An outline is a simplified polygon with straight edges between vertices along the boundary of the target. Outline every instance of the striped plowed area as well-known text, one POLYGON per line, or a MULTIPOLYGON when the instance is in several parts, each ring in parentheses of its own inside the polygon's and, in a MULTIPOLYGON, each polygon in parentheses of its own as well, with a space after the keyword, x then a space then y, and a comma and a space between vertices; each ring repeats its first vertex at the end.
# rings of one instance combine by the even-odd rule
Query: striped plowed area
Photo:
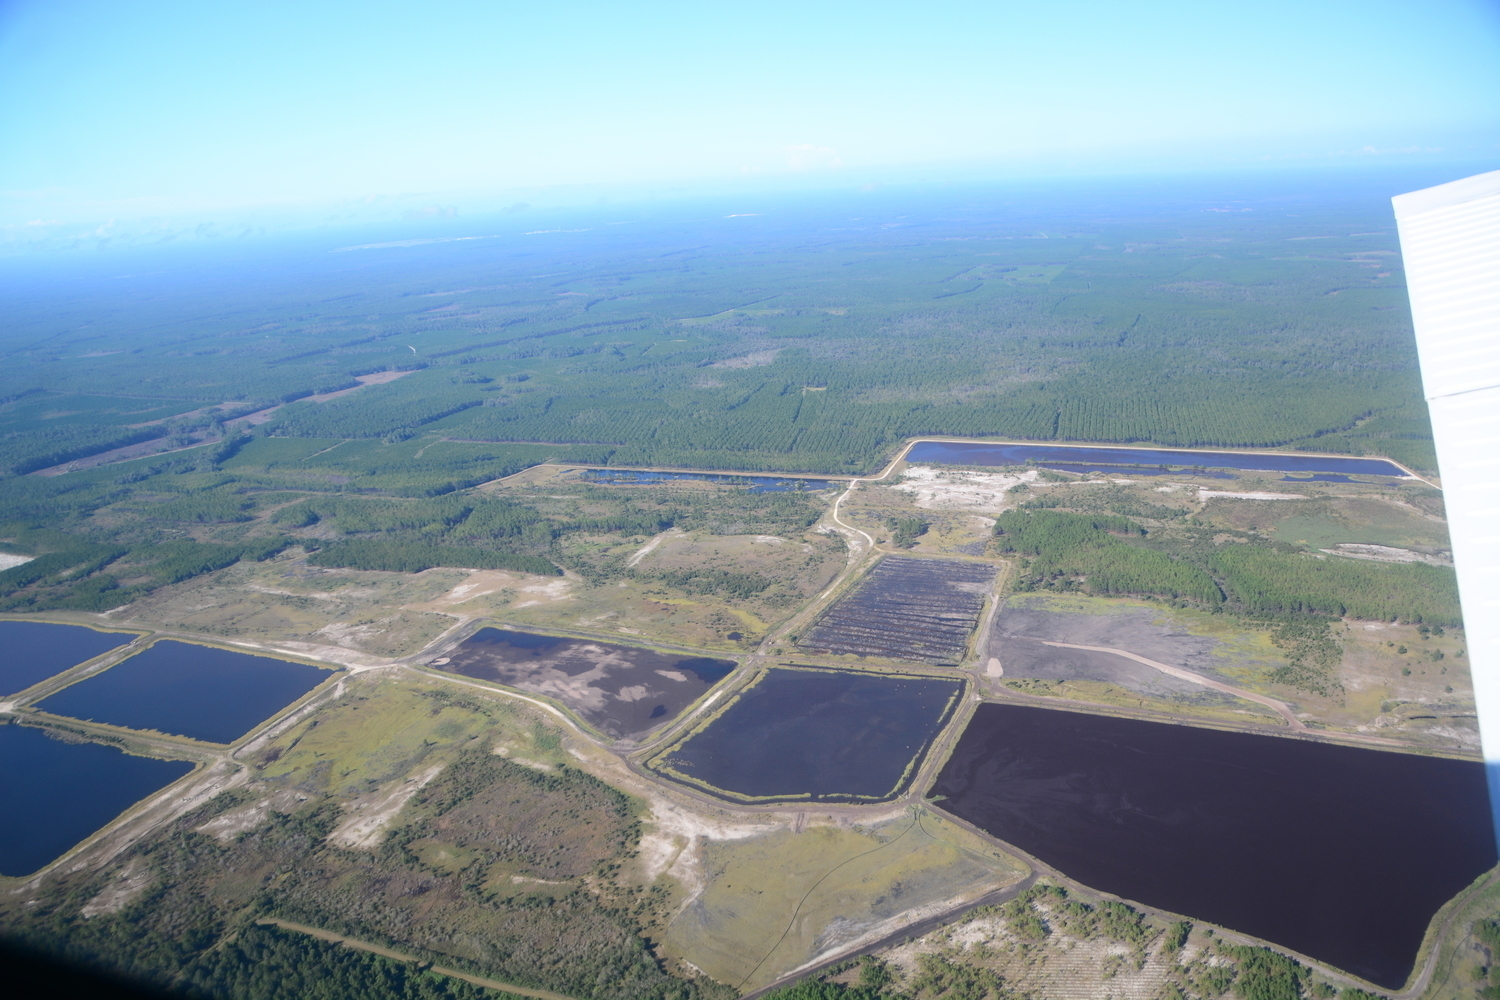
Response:
POLYGON ((856 589, 839 600, 797 644, 809 652, 883 657, 927 663, 956 663, 962 659, 996 572, 993 566, 948 560, 887 557, 869 573, 856 589))

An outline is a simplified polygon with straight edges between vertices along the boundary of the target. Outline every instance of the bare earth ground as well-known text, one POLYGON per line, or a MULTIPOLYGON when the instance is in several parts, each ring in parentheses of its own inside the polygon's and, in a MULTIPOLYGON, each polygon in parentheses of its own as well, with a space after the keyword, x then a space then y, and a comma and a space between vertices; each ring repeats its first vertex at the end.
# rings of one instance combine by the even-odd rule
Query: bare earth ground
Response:
POLYGON ((1302 720, 1330 729, 1400 740, 1418 746, 1473 753, 1479 747, 1472 690, 1465 659, 1454 655, 1466 646, 1461 630, 1449 629, 1443 637, 1424 638, 1415 626, 1349 620, 1337 634, 1344 651, 1335 676, 1342 690, 1323 695, 1273 682, 1269 674, 1286 662, 1285 653, 1271 642, 1271 631, 1242 628, 1232 618, 1142 601, 1069 595, 1018 594, 1007 599, 989 636, 988 655, 1000 664, 987 671, 986 682, 1029 693, 1109 704, 1140 704, 1191 714, 1265 714, 1256 707, 1171 677, 1120 656, 1044 645, 1037 639, 1118 648, 1163 661, 1290 704, 1302 720), (1429 658, 1433 649, 1446 652, 1442 662, 1429 658), (1044 685, 1025 684, 1027 678, 1039 679, 1044 685))

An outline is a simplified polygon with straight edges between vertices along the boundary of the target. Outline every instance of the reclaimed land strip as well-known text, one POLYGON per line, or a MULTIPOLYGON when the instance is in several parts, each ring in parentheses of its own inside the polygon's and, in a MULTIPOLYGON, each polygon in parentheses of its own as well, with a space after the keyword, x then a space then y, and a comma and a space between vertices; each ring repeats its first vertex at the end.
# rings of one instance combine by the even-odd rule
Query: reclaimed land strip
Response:
MULTIPOLYGON (((256 922, 264 926, 274 926, 398 961, 421 966, 426 964, 420 959, 374 944, 361 941, 328 931, 273 918, 265 918, 256 922)), ((430 965, 430 971, 486 988, 541 1000, 574 1000, 562 994, 506 983, 476 976, 446 967, 430 965)))
MULTIPOLYGON (((1049 646, 1108 653, 1128 658, 1159 670, 1166 674, 1240 698, 1270 707, 1287 720, 1292 729, 1299 732, 1308 732, 1307 727, 1292 711, 1286 703, 1210 679, 1186 669, 1172 666, 1125 650, 1109 647, 1091 646, 1041 639, 1033 640, 1049 646)), ((1030 638, 1018 636, 1014 638, 1030 638)))
POLYGON ((937 664, 956 664, 963 659, 971 632, 976 627, 996 571, 994 566, 956 561, 897 557, 886 557, 854 590, 832 607, 798 644, 803 650, 841 655, 879 656, 937 664))

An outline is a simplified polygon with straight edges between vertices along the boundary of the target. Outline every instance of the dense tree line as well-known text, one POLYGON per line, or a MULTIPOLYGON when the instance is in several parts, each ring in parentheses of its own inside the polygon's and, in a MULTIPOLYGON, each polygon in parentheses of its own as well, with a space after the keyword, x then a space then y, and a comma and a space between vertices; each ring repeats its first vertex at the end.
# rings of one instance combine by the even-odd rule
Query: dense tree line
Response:
POLYGON ((1257 543, 1179 548, 1175 553, 1148 547, 1141 542, 1146 530, 1126 517, 1023 508, 1001 513, 994 529, 1000 551, 1027 555, 1018 584, 1024 589, 1080 587, 1095 594, 1136 594, 1194 601, 1212 607, 1227 603, 1232 609, 1254 615, 1329 616, 1448 625, 1460 623, 1456 577, 1451 569, 1420 564, 1390 564, 1320 557, 1278 546, 1257 543))
POLYGON ((1256 544, 1222 545, 1205 557, 1205 564, 1225 581, 1237 604, 1250 612, 1296 612, 1376 620, 1400 620, 1442 625, 1461 624, 1456 577, 1450 568, 1414 563, 1390 564, 1317 556, 1256 544))
POLYGON ((1156 550, 1130 545, 1120 536, 1144 534, 1137 523, 1115 515, 1091 516, 1044 510, 1008 510, 999 516, 995 528, 1000 550, 1029 556, 1018 584, 1028 590, 1082 578, 1089 592, 1101 594, 1149 594, 1170 598, 1186 598, 1209 605, 1221 604, 1223 596, 1212 578, 1204 570, 1156 550))

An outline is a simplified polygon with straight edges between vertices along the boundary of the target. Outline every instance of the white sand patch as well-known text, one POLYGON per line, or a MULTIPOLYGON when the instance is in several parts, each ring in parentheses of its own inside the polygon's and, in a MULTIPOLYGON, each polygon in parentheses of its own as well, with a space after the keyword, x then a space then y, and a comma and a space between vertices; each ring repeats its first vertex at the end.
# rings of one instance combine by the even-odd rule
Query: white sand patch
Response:
POLYGON ((378 845, 385 830, 409 799, 440 773, 443 765, 434 765, 417 772, 403 781, 386 789, 360 796, 346 804, 344 811, 345 818, 326 839, 331 845, 353 849, 372 849, 378 845))
POLYGON ((1398 563, 1423 563, 1447 566, 1452 565, 1451 560, 1435 555, 1420 553, 1410 550, 1382 545, 1362 543, 1337 543, 1332 548, 1319 550, 1325 553, 1358 559, 1398 563))
POLYGON ((990 657, 987 662, 985 674, 990 677, 1000 677, 1004 675, 1003 667, 999 659, 995 657, 990 657))
POLYGON ((520 592, 537 596, 534 599, 523 601, 514 605, 517 609, 540 604, 567 599, 571 597, 570 591, 574 581, 565 578, 542 584, 536 584, 519 588, 520 592))
POLYGON ((1291 494, 1260 492, 1239 492, 1217 491, 1210 490, 1200 487, 1198 491, 1198 498, 1200 502, 1215 498, 1230 498, 1260 500, 1301 500, 1307 498, 1297 494, 1291 494))
POLYGON ((679 881, 687 891, 682 906, 686 906, 702 892, 708 881, 701 864, 700 847, 703 840, 738 840, 767 834, 790 826, 790 817, 776 816, 778 822, 755 824, 735 824, 716 820, 691 811, 675 802, 652 795, 652 811, 647 831, 640 840, 638 851, 646 878, 649 882, 666 873, 679 881))
POLYGON ((80 913, 86 918, 119 912, 152 882, 152 870, 137 857, 127 862, 108 885, 81 908, 80 913))
POLYGON ((620 689, 616 696, 618 700, 626 702, 633 702, 643 700, 651 695, 650 689, 643 685, 632 685, 620 689))
POLYGON ((317 660, 346 667, 355 672, 389 665, 396 661, 392 658, 373 656, 340 646, 296 641, 279 641, 272 643, 247 643, 230 640, 229 644, 254 649, 269 651, 290 652, 308 659, 317 660))
POLYGON ((781 545, 785 543, 785 539, 777 536, 757 535, 752 538, 753 543, 776 545, 781 545))
POLYGON ((915 495, 914 503, 922 509, 999 512, 1007 506, 1007 493, 1018 484, 1035 482, 1039 477, 1036 469, 1020 473, 992 473, 964 470, 941 470, 926 466, 910 466, 905 471, 902 481, 890 488, 915 495))
POLYGON ((685 682, 687 679, 687 675, 681 671, 658 669, 653 671, 659 675, 678 682, 685 682))
POLYGON ((668 538, 685 534, 677 528, 671 528, 656 535, 641 548, 631 555, 625 563, 625 568, 632 568, 659 546, 668 538))
POLYGON ((0 553, 0 571, 16 567, 31 561, 36 557, 20 555, 0 553))
POLYGON ((310 797, 307 793, 290 790, 284 790, 257 802, 222 813, 196 828, 196 832, 208 834, 223 842, 233 841, 239 835, 254 829, 268 820, 272 811, 288 813, 310 797))
POLYGON ((774 363, 781 348, 776 348, 756 352, 712 363, 708 367, 715 368, 738 369, 756 367, 769 365, 774 363))
POLYGON ((504 745, 497 745, 492 751, 494 755, 500 756, 515 763, 537 770, 550 773, 556 769, 554 765, 546 762, 515 756, 511 748, 504 745))

